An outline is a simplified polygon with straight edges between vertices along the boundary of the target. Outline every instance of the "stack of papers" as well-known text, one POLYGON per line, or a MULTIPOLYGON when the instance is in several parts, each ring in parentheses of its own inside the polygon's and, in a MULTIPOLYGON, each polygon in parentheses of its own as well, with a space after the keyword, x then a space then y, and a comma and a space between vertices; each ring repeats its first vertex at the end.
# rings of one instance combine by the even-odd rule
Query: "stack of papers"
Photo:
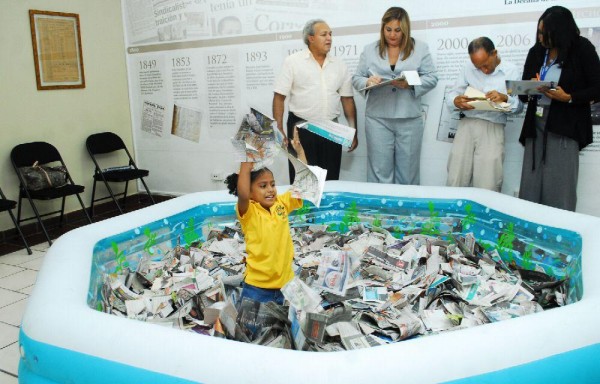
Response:
POLYGON ((484 111, 507 112, 511 112, 510 104, 505 102, 497 103, 491 101, 486 98, 483 92, 469 86, 468 86, 464 95, 474 100, 467 103, 475 108, 475 110, 484 111))

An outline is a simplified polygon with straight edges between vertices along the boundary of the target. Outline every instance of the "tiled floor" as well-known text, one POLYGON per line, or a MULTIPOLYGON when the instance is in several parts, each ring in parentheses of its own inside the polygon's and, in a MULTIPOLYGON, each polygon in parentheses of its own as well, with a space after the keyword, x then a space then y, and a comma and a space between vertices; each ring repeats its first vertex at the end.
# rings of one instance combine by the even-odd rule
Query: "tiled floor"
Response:
MULTIPOLYGON (((24 247, 18 238, 8 243, 0 244, 0 384, 18 384, 18 367, 20 355, 18 339, 21 320, 26 307, 28 298, 31 292, 44 259, 45 254, 50 246, 38 232, 37 234, 26 235, 32 251, 32 255, 28 255, 26 249, 14 250, 24 247)), ((63 227, 50 232, 52 238, 58 238, 62 233, 88 223, 83 220, 77 220, 63 227)), ((102 211, 94 217, 94 222, 118 215, 118 210, 109 208, 102 211)), ((134 199, 126 208, 127 212, 142 208, 150 204, 149 201, 134 199)), ((170 196, 155 196, 155 200, 159 202, 173 198, 170 196)))
POLYGON ((25 249, 6 255, 0 256, 0 384, 14 384, 18 383, 17 375, 18 371, 19 355, 18 336, 21 319, 25 309, 30 292, 35 283, 37 275, 43 261, 45 253, 49 247, 47 243, 31 246, 33 253, 29 256, 25 249))

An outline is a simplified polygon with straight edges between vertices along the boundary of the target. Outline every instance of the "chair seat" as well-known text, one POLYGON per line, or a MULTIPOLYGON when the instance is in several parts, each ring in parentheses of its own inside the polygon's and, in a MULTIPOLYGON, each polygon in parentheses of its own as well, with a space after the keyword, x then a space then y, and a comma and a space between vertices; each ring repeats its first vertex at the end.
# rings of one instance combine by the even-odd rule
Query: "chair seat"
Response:
POLYGON ((0 199, 0 212, 6 211, 10 209, 14 209, 16 207, 17 203, 16 201, 5 199, 0 199))
MULTIPOLYGON (((150 174, 148 170, 140 169, 123 169, 119 170, 112 170, 103 172, 104 177, 106 181, 113 182, 123 182, 132 180, 137 179, 142 177, 146 177, 150 174)), ((102 181, 102 178, 100 174, 94 174, 94 179, 97 181, 102 181)))
POLYGON ((129 181, 139 180, 144 187, 152 203, 155 203, 151 193, 144 179, 150 175, 148 170, 138 168, 124 142, 118 135, 112 132, 101 132, 89 136, 86 140, 86 147, 95 167, 93 177, 94 180, 90 208, 90 215, 93 216, 94 212, 94 203, 109 197, 104 197, 96 198, 96 184, 99 183, 103 184, 114 203, 122 214, 124 212, 115 196, 123 196, 123 203, 127 196, 129 181), (125 165, 124 156, 128 158, 127 165, 107 168, 103 169, 99 162, 100 158, 106 159, 104 155, 107 155, 118 151, 119 157, 113 157, 113 162, 118 162, 125 165), (123 191, 118 193, 114 193, 110 184, 112 183, 125 183, 123 191))
POLYGON ((31 198, 41 200, 48 200, 77 194, 83 192, 85 188, 84 186, 71 184, 68 184, 61 187, 54 188, 50 188, 34 191, 29 191, 31 198))

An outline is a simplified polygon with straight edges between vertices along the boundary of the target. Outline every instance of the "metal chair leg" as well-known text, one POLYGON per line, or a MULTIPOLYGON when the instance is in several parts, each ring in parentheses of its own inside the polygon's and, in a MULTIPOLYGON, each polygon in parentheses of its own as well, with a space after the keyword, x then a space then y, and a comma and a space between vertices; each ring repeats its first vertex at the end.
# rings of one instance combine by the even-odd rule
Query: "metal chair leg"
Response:
POLYGON ((38 210, 33 200, 28 198, 38 222, 40 225, 49 244, 50 245, 52 245, 52 241, 46 228, 42 220, 38 210))
POLYGON ((10 209, 8 211, 11 218, 18 232, 18 233, 22 240, 24 244, 28 254, 31 256, 32 252, 21 229, 14 215, 10 209))
POLYGON ((91 202, 89 210, 90 210, 89 214, 90 218, 93 218, 94 214, 94 204, 95 200, 96 184, 97 181, 94 178, 92 194, 91 198, 91 202))
POLYGON ((140 180, 145 188, 148 195, 153 204, 156 204, 155 200, 153 198, 152 194, 151 194, 149 189, 143 178, 140 178, 140 180))

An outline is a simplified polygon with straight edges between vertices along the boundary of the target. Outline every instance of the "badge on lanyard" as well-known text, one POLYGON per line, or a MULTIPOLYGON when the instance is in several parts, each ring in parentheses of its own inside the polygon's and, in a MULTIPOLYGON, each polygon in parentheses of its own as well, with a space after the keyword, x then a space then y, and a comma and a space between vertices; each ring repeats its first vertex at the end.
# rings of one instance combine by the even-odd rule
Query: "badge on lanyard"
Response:
POLYGON ((540 106, 538 106, 536 107, 536 111, 535 115, 540 118, 544 116, 543 115, 544 108, 540 106))

